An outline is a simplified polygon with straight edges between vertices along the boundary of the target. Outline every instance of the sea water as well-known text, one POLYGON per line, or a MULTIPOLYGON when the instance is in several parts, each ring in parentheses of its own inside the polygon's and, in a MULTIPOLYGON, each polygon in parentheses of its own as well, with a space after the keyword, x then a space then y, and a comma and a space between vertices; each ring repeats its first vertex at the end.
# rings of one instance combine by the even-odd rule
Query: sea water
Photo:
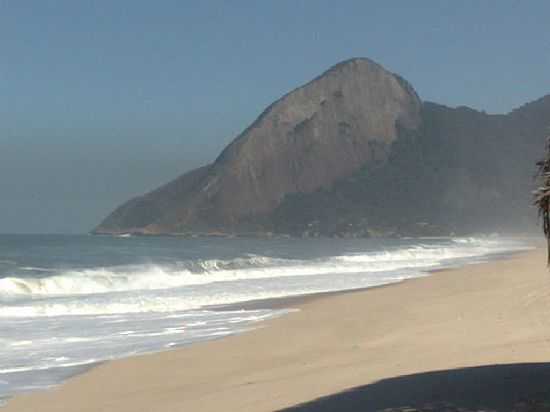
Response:
POLYGON ((16 393, 50 387, 98 362, 139 354, 160 351, 182 345, 223 337, 258 327, 263 321, 286 313, 290 309, 238 309, 238 302, 362 288, 398 282, 410 278, 424 276, 431 270, 482 261, 495 254, 507 253, 529 248, 527 241, 498 237, 407 239, 355 239, 351 240, 319 239, 237 239, 153 237, 54 236, 48 235, 0 235, 0 401, 16 393))

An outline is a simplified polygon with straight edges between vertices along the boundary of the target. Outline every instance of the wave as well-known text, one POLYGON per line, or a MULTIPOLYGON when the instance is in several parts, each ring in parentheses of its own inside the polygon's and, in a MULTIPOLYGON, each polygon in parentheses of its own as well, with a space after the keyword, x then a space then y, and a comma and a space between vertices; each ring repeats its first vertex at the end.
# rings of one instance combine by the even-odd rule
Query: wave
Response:
POLYGON ((186 261, 171 265, 144 265, 98 268, 65 271, 46 277, 27 277, 13 276, 0 279, 0 297, 34 296, 38 297, 100 294, 144 290, 162 290, 194 285, 250 279, 353 273, 372 273, 419 268, 428 269, 440 266, 445 262, 463 258, 482 256, 493 253, 525 249, 526 245, 516 242, 490 239, 463 238, 451 240, 447 245, 418 245, 400 249, 343 255, 309 260, 286 259, 254 255, 228 260, 217 259, 186 261))
POLYGON ((25 266, 23 267, 19 267, 19 270, 25 271, 36 272, 55 272, 56 270, 57 269, 50 268, 46 268, 30 266, 25 266))
POLYGON ((83 366, 93 364, 98 362, 98 359, 86 359, 81 361, 61 363, 55 363, 55 362, 36 365, 19 367, 0 369, 0 375, 5 374, 19 373, 23 372, 36 371, 47 370, 55 368, 66 368, 78 366, 83 366))
POLYGON ((221 293, 179 296, 153 296, 149 295, 127 296, 119 296, 115 299, 108 298, 102 299, 74 299, 59 301, 38 301, 2 307, 0 311, 0 318, 22 318, 80 316, 90 316, 122 314, 126 315, 148 313, 180 313, 185 311, 216 307, 248 301, 280 298, 284 297, 342 290, 349 290, 399 282, 411 277, 417 277, 418 274, 386 277, 356 284, 332 285, 283 288, 258 290, 232 290, 221 293))

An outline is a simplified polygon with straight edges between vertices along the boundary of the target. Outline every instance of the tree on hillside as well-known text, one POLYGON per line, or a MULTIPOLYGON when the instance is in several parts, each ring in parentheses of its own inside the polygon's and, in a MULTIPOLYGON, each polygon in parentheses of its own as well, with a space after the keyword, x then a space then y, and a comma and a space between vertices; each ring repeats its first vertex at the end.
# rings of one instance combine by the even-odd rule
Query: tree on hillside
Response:
POLYGON ((546 143, 545 157, 537 163, 538 170, 537 177, 539 181, 539 187, 534 192, 534 203, 538 210, 539 215, 542 219, 544 233, 547 240, 547 251, 548 255, 547 262, 550 267, 550 188, 550 137, 548 137, 546 143))

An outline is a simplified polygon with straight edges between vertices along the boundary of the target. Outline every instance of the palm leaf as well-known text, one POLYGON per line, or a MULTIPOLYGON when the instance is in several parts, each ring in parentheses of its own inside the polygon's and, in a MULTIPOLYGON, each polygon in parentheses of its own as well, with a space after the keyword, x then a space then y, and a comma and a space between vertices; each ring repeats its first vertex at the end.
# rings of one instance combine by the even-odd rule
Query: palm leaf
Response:
POLYGON ((550 188, 550 136, 546 142, 545 158, 536 163, 538 168, 537 177, 540 186, 533 192, 533 198, 534 204, 538 209, 539 216, 542 218, 543 231, 547 241, 547 263, 550 267, 550 188))

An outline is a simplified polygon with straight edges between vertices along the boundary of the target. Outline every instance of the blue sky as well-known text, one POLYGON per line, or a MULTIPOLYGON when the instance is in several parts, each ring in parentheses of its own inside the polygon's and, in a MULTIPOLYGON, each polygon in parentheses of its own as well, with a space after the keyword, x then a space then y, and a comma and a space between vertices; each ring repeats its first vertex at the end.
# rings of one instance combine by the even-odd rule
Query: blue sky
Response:
POLYGON ((422 98, 452 106, 465 105, 492 113, 501 113, 550 93, 550 2, 546 1, 338 1, 148 1, 0 0, 0 232, 52 232, 75 233, 88 231, 117 204, 210 160, 272 101, 340 61, 355 56, 369 57, 410 81, 422 98))

